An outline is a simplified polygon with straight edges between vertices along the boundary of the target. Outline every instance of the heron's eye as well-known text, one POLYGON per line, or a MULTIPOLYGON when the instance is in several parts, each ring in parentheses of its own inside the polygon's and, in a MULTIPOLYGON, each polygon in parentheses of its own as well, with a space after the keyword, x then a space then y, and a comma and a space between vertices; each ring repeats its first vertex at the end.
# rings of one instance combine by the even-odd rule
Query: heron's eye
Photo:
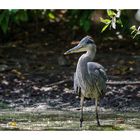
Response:
POLYGON ((92 44, 95 43, 91 40, 87 40, 86 44, 92 44))

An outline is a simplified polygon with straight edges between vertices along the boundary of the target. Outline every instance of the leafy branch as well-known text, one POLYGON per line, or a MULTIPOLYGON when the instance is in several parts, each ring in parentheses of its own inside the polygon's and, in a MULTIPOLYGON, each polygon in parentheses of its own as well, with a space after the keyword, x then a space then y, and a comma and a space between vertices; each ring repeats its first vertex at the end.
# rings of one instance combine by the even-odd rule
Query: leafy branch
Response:
POLYGON ((116 29, 116 24, 120 24, 122 28, 123 26, 122 22, 120 18, 121 12, 122 11, 118 9, 117 11, 116 9, 116 13, 114 10, 107 10, 107 14, 109 18, 110 19, 106 19, 100 18, 100 21, 106 25, 102 28, 101 32, 104 32, 109 26, 110 30, 111 28, 116 29))
POLYGON ((133 31, 130 33, 134 35, 133 38, 133 39, 138 35, 140 34, 140 25, 137 29, 135 25, 134 25, 129 28, 133 31))

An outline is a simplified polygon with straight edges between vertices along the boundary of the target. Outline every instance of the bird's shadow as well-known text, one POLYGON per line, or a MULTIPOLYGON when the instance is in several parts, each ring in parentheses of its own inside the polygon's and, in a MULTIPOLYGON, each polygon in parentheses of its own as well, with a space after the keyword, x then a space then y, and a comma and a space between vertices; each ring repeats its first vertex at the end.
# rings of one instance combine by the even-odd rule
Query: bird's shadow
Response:
POLYGON ((125 130, 123 128, 115 125, 101 125, 99 126, 95 125, 91 125, 91 127, 90 125, 88 129, 90 130, 103 131, 114 131, 125 130))

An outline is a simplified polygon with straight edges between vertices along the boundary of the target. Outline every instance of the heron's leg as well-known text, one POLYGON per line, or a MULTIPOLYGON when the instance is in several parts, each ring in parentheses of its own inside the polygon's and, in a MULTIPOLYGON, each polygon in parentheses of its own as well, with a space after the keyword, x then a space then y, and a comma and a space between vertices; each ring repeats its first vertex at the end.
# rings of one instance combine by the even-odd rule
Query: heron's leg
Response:
POLYGON ((83 106, 84 100, 84 96, 81 96, 80 105, 81 110, 80 119, 80 127, 82 127, 83 117, 83 106))
POLYGON ((98 113, 98 99, 95 99, 95 107, 96 117, 97 125, 100 126, 100 123, 98 113))

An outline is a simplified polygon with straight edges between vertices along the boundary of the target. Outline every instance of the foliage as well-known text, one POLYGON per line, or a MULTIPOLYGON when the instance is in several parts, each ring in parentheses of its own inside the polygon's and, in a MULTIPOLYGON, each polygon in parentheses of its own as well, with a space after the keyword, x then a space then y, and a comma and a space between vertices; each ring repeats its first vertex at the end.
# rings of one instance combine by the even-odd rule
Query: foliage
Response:
POLYGON ((70 25, 74 27, 74 26, 78 26, 79 28, 79 26, 86 32, 87 32, 91 29, 92 23, 91 16, 93 12, 92 10, 71 10, 67 12, 68 18, 69 16, 69 21, 70 25))
MULTIPOLYGON (((5 34, 9 31, 13 24, 14 25, 19 25, 19 26, 30 21, 30 20, 35 21, 35 23, 39 21, 40 20, 44 20, 46 22, 51 21, 55 21, 56 19, 55 13, 57 13, 57 10, 17 10, 19 9, 13 10, 14 9, 10 10, 1 10, 0 13, 0 27, 3 33, 5 34)), ((90 30, 92 23, 91 19, 91 15, 93 11, 91 10, 67 10, 67 17, 65 17, 69 19, 69 22, 72 27, 76 26, 80 27, 86 32, 88 32, 90 30)))
MULTIPOLYGON (((92 20, 92 16, 96 14, 93 13, 96 11, 92 10, 21 10, 15 9, 17 10, 11 9, 13 10, 0 10, 0 27, 1 31, 5 34, 9 32, 17 26, 20 27, 26 23, 28 23, 27 24, 31 22, 37 25, 35 26, 38 27, 38 23, 43 20, 44 24, 47 24, 47 22, 57 22, 61 20, 61 22, 63 21, 68 23, 73 29, 81 29, 85 32, 87 33, 88 31, 92 29, 93 21, 94 23, 97 21, 92 20), (64 13, 60 13, 63 11, 65 11, 64 13)), ((134 37, 133 38, 140 34, 140 27, 136 29, 135 24, 133 27, 130 22, 130 21, 132 17, 131 14, 132 11, 128 12, 127 10, 107 10, 107 18, 102 18, 102 14, 103 16, 105 11, 102 11, 101 18, 100 15, 99 15, 101 23, 105 24, 104 25, 101 31, 102 32, 106 31, 108 29, 116 29, 120 31, 122 33, 129 34, 130 36, 130 30, 132 31, 131 33, 134 37)), ((101 24, 98 24, 99 28, 101 28, 100 25, 101 24)))
POLYGON ((138 35, 140 35, 140 25, 137 29, 135 25, 133 25, 130 29, 132 30, 131 34, 133 34, 133 39, 138 35))
POLYGON ((4 33, 7 33, 8 29, 8 27, 9 27, 11 23, 14 23, 19 25, 21 23, 19 22, 24 22, 28 20, 28 18, 26 10, 4 10, 0 12, 0 27, 4 33))
POLYGON ((121 13, 121 10, 116 10, 116 12, 113 10, 107 10, 107 14, 109 18, 106 19, 100 18, 100 21, 106 25, 102 28, 101 32, 104 32, 109 26, 111 30, 111 26, 113 29, 116 29, 116 24, 122 25, 120 26, 123 27, 123 25, 120 17, 121 13))
POLYGON ((131 13, 129 16, 130 11, 129 13, 123 10, 107 10, 107 12, 108 18, 104 19, 101 17, 100 16, 100 21, 105 24, 101 31, 102 32, 104 32, 109 26, 109 29, 114 28, 112 29, 116 29, 117 25, 121 25, 119 26, 123 29, 119 30, 124 32, 122 33, 129 34, 130 34, 130 29, 131 31, 132 36, 133 34, 133 39, 138 35, 140 34, 140 25, 137 29, 135 24, 134 26, 133 24, 133 27, 130 22, 132 17, 131 13))
POLYGON ((9 11, 5 10, 7 11, 3 11, 0 16, 0 26, 3 32, 6 33, 7 29, 8 29, 9 15, 9 11))
POLYGON ((1 11, 0 12, 0 27, 4 34, 6 34, 8 30, 13 24, 15 25, 19 25, 19 26, 24 22, 28 22, 30 20, 29 17, 36 20, 39 18, 46 19, 44 18, 51 20, 55 20, 55 16, 53 11, 49 10, 3 10, 1 11))

